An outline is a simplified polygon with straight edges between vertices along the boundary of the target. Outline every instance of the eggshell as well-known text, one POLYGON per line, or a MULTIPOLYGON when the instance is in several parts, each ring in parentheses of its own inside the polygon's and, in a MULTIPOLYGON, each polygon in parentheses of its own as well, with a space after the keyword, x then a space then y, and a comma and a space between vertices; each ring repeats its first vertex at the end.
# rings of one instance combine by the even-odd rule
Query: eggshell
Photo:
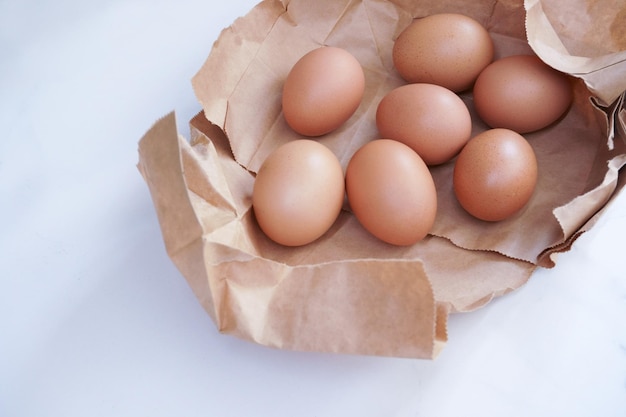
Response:
POLYGON ((388 243, 401 246, 414 244, 424 238, 432 228, 437 210, 437 197, 433 179, 427 167, 420 157, 409 147, 399 142, 388 139, 377 139, 366 144, 355 153, 349 162, 346 172, 346 190, 350 208, 363 227, 375 236, 388 243))
POLYGON ((415 83, 401 86, 387 93, 379 103, 376 115, 376 123, 381 137, 399 141, 409 146, 418 153, 427 165, 436 165, 446 162, 455 156, 470 138, 472 129, 472 120, 468 109, 464 102, 453 92, 443 87, 437 85, 424 83, 415 83))
POLYGON ((473 91, 474 103, 478 114, 483 121, 493 128, 501 127, 510 129, 520 133, 527 133, 544 128, 558 120, 567 110, 570 106, 573 98, 572 87, 568 76, 550 67, 534 55, 514 55, 497 60, 485 68, 476 81, 473 91))
POLYGON ((533 149, 524 137, 513 131, 506 129, 492 129, 481 133, 470 140, 456 159, 453 176, 453 188, 458 201, 465 210, 478 219, 489 221, 499 221, 511 217, 525 206, 534 192, 538 175, 537 162, 533 149))
POLYGON ((460 92, 469 89, 481 71, 493 60, 494 52, 493 42, 488 32, 479 22, 465 15, 453 13, 443 13, 432 15, 416 20, 401 33, 394 43, 392 55, 394 64, 399 74, 407 81, 413 83, 417 82, 438 84, 456 92, 460 92))
POLYGON ((270 154, 259 170, 254 183, 252 201, 253 210, 259 226, 268 237, 278 243, 288 246, 301 246, 312 242, 324 234, 333 224, 341 210, 345 195, 344 177, 342 168, 336 156, 326 147, 317 141, 302 139, 286 143, 270 154))
POLYGON ((321 136, 336 129, 349 119, 359 106, 364 93, 365 79, 363 70, 357 59, 347 51, 341 48, 327 46, 314 49, 302 57, 291 69, 284 83, 282 95, 282 108, 285 120, 290 127, 300 134, 307 136, 321 136))

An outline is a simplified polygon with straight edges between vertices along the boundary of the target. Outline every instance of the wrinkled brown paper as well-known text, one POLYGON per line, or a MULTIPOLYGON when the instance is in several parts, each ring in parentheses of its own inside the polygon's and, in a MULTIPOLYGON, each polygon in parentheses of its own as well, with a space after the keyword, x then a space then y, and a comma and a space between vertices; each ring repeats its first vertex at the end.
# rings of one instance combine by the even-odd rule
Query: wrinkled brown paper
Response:
MULTIPOLYGON (((268 346, 288 349, 433 359, 447 342, 446 325, 448 313, 472 311, 526 283, 536 266, 553 267, 556 253, 567 250, 580 234, 590 229, 625 182, 619 171, 626 162, 624 92, 626 88, 625 35, 619 21, 626 10, 615 10, 614 2, 576 0, 564 8, 556 0, 450 1, 317 0, 266 0, 223 31, 192 83, 203 110, 191 122, 191 140, 179 136, 173 113, 159 120, 139 142, 139 168, 148 185, 158 215, 167 251, 220 331, 268 346), (536 152, 539 165, 539 183, 530 203, 518 216, 495 224, 479 221, 466 214, 457 203, 452 192, 452 162, 431 169, 438 189, 439 213, 430 236, 411 247, 389 246, 366 233, 346 208, 329 232, 319 240, 301 248, 286 248, 269 241, 258 228, 251 209, 251 193, 256 170, 271 151, 284 142, 300 137, 286 126, 280 110, 281 84, 292 66, 305 52, 325 44, 346 48, 360 60, 367 78, 364 99, 354 116, 338 130, 318 139, 336 153, 344 167, 358 147, 377 137, 374 115, 378 101, 391 89, 404 83, 394 70, 391 59, 392 42, 413 19, 439 12, 459 12, 474 17, 492 33, 498 57, 519 53, 537 53, 547 64, 572 75, 576 102, 558 124, 526 136, 536 152)), ((474 117, 474 134, 488 128, 474 115, 471 93, 461 95, 474 117)))

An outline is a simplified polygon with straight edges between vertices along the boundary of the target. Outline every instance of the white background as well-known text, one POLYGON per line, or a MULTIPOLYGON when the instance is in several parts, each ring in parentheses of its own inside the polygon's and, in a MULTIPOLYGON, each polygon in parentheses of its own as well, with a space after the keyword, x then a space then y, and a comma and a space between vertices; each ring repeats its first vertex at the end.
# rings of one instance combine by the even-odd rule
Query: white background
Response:
POLYGON ((62 1, 0 0, 0 417, 140 416, 386 416, 626 416, 626 196, 620 196, 595 228, 577 241, 572 251, 559 256, 556 269, 538 271, 527 285, 473 313, 450 317, 448 345, 438 359, 430 361, 278 351, 219 334, 166 254, 148 190, 136 168, 138 140, 156 119, 175 109, 181 133, 187 135, 187 121, 200 109, 189 81, 205 59, 220 30, 250 9, 256 1, 144 0, 62 1))

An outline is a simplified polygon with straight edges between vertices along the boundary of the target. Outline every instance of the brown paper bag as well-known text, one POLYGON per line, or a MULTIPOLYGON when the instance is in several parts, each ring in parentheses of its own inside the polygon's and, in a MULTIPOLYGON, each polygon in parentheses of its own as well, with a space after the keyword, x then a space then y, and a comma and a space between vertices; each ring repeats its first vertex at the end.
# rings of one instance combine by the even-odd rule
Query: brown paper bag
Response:
MULTIPOLYGON (((290 349, 433 359, 447 342, 446 321, 449 313, 471 311, 523 285, 537 266, 553 267, 555 253, 569 249, 576 237, 590 228, 625 181, 619 171, 626 161, 623 51, 607 52, 588 45, 567 24, 575 16, 598 23, 599 15, 586 15, 585 2, 560 14, 555 2, 514 0, 465 2, 354 0, 291 1, 266 0, 223 31, 192 83, 203 110, 191 121, 191 140, 179 136, 173 113, 158 121, 139 142, 139 168, 147 183, 159 218, 167 251, 220 331, 268 346, 290 349), (439 213, 430 236, 411 247, 393 247, 367 234, 348 210, 344 210, 330 231, 317 241, 301 248, 286 248, 272 242, 259 230, 250 207, 254 174, 267 155, 280 144, 299 137, 286 126, 280 111, 281 84, 293 64, 306 52, 321 45, 341 46, 354 54, 364 67, 367 82, 363 102, 353 117, 338 130, 318 139, 335 152, 344 166, 359 146, 377 137, 374 115, 378 101, 391 89, 403 83, 392 66, 391 49, 396 36, 415 18, 446 11, 465 13, 485 25, 494 39, 497 57, 518 53, 536 53, 547 63, 574 76, 575 102, 565 117, 556 124, 526 137, 537 153, 540 177, 536 192, 522 213, 503 222, 489 223, 473 219, 460 208, 452 192, 452 162, 432 169, 438 192, 439 213)), ((461 94, 473 116, 475 134, 487 128, 474 114, 471 93, 461 94)), ((613 44, 623 48, 622 37, 613 44)), ((617 11, 604 10, 611 17, 617 11)))

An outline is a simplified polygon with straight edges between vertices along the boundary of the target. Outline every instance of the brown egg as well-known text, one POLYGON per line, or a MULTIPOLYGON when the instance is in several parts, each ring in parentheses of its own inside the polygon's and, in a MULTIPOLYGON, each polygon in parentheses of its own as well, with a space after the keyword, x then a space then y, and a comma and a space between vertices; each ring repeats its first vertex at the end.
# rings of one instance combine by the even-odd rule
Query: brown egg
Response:
POLYGON ((355 57, 347 51, 340 48, 327 46, 315 49, 306 54, 293 66, 286 79, 283 87, 282 104, 283 114, 288 125, 297 132, 306 136, 321 136, 336 129, 349 119, 359 106, 364 93, 365 79, 362 67, 355 57))
POLYGON ((333 224, 340 212, 344 201, 345 191, 343 170, 336 156, 327 147, 316 141, 303 139, 286 143, 270 154, 259 170, 254 183, 252 201, 255 216, 263 232, 272 240, 285 246, 300 246, 310 243, 322 236, 333 224))
POLYGON ((443 86, 453 91, 458 92, 469 89, 481 71, 493 60, 494 52, 493 41, 485 28, 475 20, 463 14, 443 13, 432 15, 416 20, 401 33, 394 43, 392 55, 394 64, 399 74, 407 81, 413 83, 431 83, 443 86))
POLYGON ((572 101, 573 94, 569 78, 564 74, 555 70, 533 55, 514 55, 497 60, 484 69, 476 81, 473 91, 474 103, 478 114, 483 121, 493 128, 507 128, 520 133, 527 133, 541 129, 551 124, 560 118, 568 109, 572 101))
POLYGON ((488 221, 500 221, 512 216, 525 206, 533 194, 538 176, 536 159, 533 149, 524 137, 513 131, 506 129, 492 129, 481 133, 470 140, 460 153, 455 163, 453 178, 454 191, 459 202, 464 209, 476 218, 488 221))
POLYGON ((370 142, 359 149, 350 160, 346 172, 346 189, 350 208, 364 228, 383 241, 395 245, 411 245, 424 238, 430 230, 434 222, 437 208, 437 197, 433 179, 427 167, 418 155, 407 146, 397 141, 386 139, 379 139, 370 142))
POLYGON ((399 141, 409 146, 418 153, 427 165, 436 165, 446 162, 455 156, 470 138, 472 127, 471 116, 464 102, 453 92, 443 87, 432 84, 418 83, 404 85, 389 92, 381 101, 378 106, 376 116, 376 123, 381 137, 399 141))

